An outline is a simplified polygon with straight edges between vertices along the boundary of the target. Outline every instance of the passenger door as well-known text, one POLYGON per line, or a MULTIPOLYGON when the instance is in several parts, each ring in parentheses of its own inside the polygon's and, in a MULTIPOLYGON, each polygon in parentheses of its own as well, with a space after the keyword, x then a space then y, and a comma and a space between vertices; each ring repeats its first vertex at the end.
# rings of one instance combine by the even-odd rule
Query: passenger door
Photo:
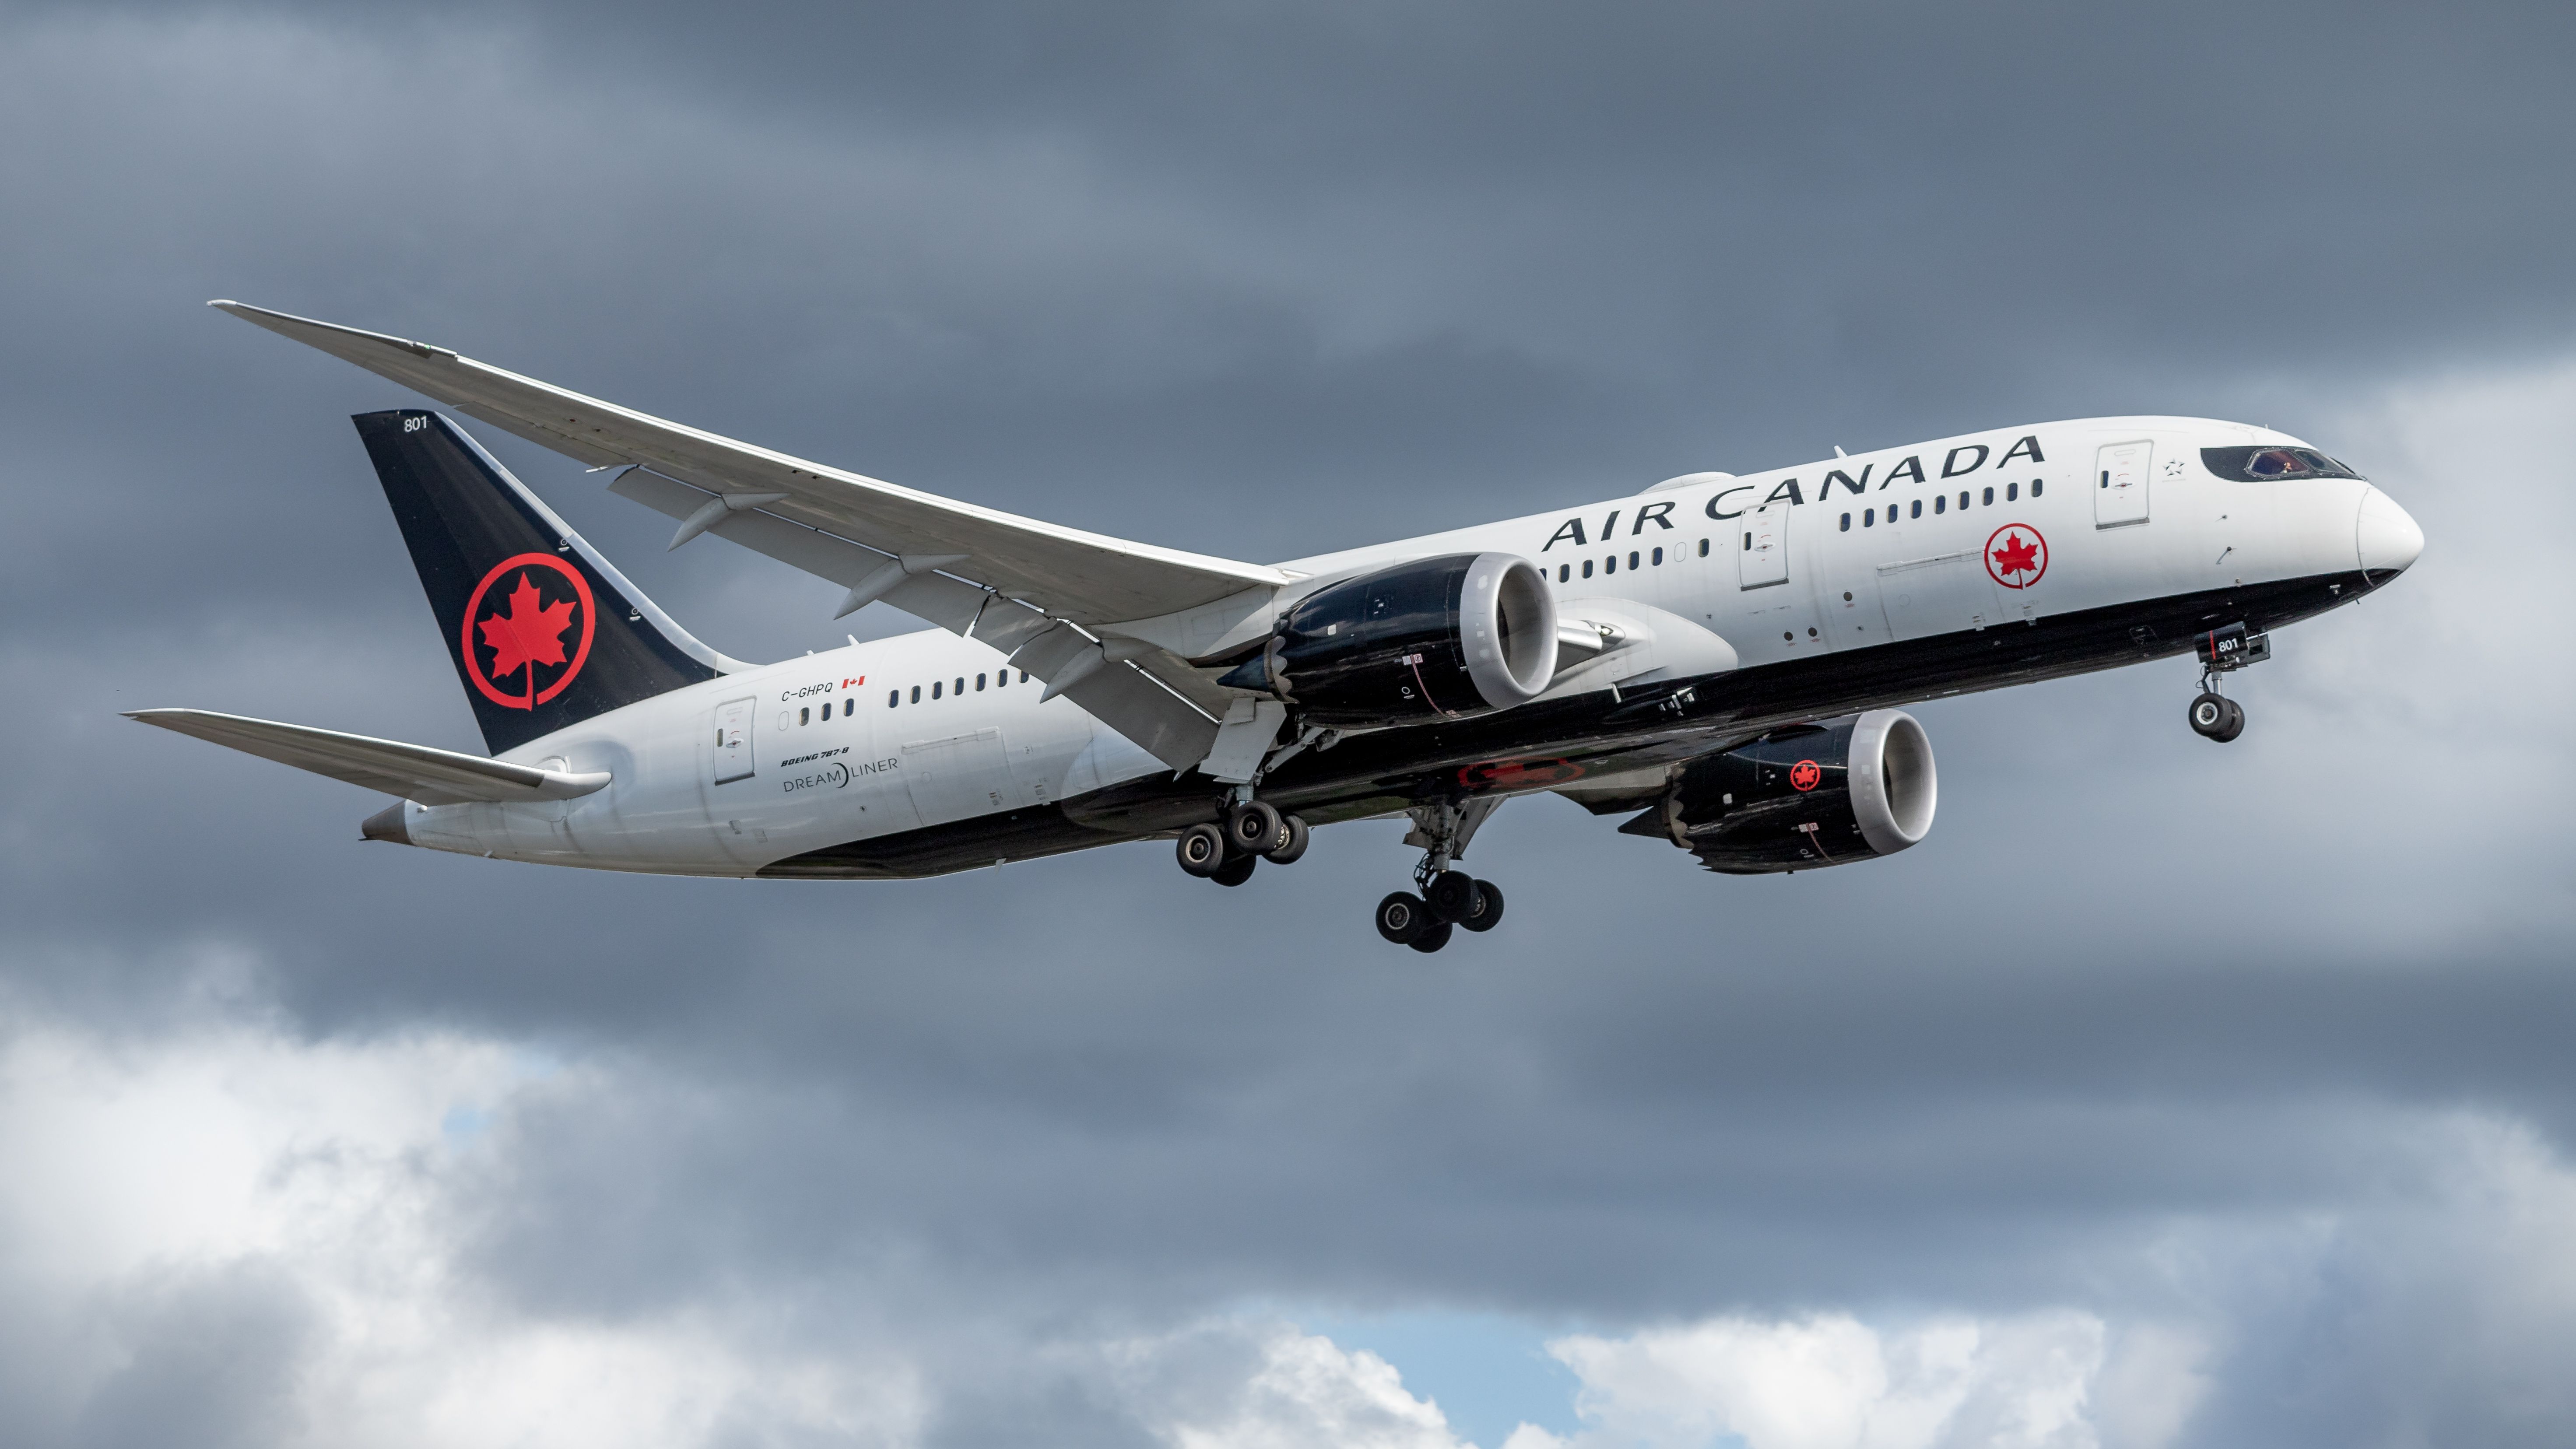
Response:
POLYGON ((2098 449, 2093 491, 2097 529, 2149 522, 2149 469, 2152 458, 2152 442, 2136 441, 2102 446, 2098 449))
POLYGON ((1737 522, 1740 589, 1750 589, 1787 583, 1788 579, 1787 533, 1790 509, 1786 503, 1768 503, 1746 513, 1737 522))
POLYGON ((752 777, 754 772, 753 751, 750 742, 755 703, 751 697, 725 702, 717 706, 715 723, 716 737, 712 768, 712 783, 718 785, 752 777))
POLYGON ((1000 728, 987 727, 976 731, 942 739, 906 743, 902 748, 902 769, 910 796, 923 825, 937 825, 1007 808, 1013 788, 1000 728))

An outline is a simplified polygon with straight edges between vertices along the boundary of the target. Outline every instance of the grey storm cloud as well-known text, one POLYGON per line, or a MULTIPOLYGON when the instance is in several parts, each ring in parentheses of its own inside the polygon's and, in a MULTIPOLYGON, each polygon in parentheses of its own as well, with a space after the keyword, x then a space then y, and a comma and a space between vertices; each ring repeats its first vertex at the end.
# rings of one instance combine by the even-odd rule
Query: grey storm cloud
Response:
MULTIPOLYGON (((2576 16, 2559 6, 1532 6, 18 6, 0 20, 1 648, 17 709, 0 795, 0 1046, 76 1038, 131 1066, 232 1031, 359 1072, 455 1036, 516 1061, 505 1108, 377 1165, 297 1146, 278 1181, 398 1184, 474 1314, 557 1327, 693 1322, 752 1360, 917 1366, 853 1389, 897 1428, 830 1432, 750 1397, 707 1419, 703 1442, 1149 1443, 1182 1413, 1224 1414, 1263 1350, 1228 1314, 1434 1310, 1608 1334, 1722 1314, 2083 1311, 2201 1328, 2208 1392, 2176 1443, 2564 1442, 2576 1405, 2538 1347, 2576 1324, 2576 1282, 2479 1184, 2550 1198, 2576 1115, 2563 673, 2576 286, 2567 267, 2576 16), (920 487, 1106 532, 1265 561, 1824 452, 2044 417, 2179 410, 2281 425, 2359 462, 2424 521, 2432 550, 2398 590, 2293 631, 2244 685, 2255 729, 2224 752, 2186 734, 2182 663, 1922 706, 1948 786, 1926 847, 1865 869, 1731 881, 1550 797, 1506 808, 1474 850, 1515 903, 1504 930, 1433 959, 1382 950, 1362 913, 1412 862, 1385 822, 1325 831, 1306 863, 1218 893, 1145 844, 915 884, 627 880, 354 844, 371 796, 127 725, 116 710, 184 703, 471 749, 471 723, 346 416, 415 398, 202 308, 218 295, 417 338, 654 412, 920 487)), ((367 1337, 272 1243, 0 1300, 0 1437, 29 1444, 292 1440, 367 1337)), ((687 547, 568 460, 474 430, 556 508, 717 648, 761 659, 839 643, 829 588, 736 549, 687 547)), ((32 1227, 0 1225, 0 1282, 51 1283, 32 1227)), ((47 1092, 33 1068, 0 1079, 0 1131, 47 1092)))

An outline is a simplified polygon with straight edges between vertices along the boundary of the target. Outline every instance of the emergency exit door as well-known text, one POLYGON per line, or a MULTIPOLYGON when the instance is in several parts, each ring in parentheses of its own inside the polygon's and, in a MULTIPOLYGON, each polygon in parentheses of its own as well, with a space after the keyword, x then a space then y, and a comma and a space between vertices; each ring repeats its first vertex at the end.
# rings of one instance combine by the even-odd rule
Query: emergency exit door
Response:
POLYGON ((2138 441, 2103 446, 2098 449, 2093 489, 2097 529, 2148 522, 2149 518, 2149 469, 2152 458, 2152 442, 2138 441))
POLYGON ((1786 538, 1790 509, 1786 503, 1769 503, 1747 513, 1737 520, 1737 547, 1740 587, 1745 590, 1788 582, 1786 538))
POLYGON ((717 707, 715 727, 716 733, 712 780, 715 785, 751 777, 754 772, 752 747, 749 743, 755 704, 751 697, 722 703, 717 707))

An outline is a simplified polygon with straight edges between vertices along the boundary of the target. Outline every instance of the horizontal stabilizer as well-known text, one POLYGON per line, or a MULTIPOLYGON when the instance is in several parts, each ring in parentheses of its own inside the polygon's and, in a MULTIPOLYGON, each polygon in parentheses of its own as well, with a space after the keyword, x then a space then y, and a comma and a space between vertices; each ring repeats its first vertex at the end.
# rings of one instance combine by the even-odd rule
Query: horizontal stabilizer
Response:
POLYGON ((451 751, 295 725, 192 709, 152 709, 129 712, 127 717, 321 775, 429 805, 462 803, 561 800, 592 793, 611 783, 611 773, 553 771, 451 751))

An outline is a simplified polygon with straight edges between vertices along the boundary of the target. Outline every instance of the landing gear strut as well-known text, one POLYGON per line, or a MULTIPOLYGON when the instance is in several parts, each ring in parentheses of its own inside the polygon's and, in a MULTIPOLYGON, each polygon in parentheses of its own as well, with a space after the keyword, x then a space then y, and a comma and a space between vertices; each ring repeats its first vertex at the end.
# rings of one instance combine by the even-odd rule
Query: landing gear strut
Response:
POLYGON ((1471 836, 1501 801, 1492 796, 1463 803, 1442 802, 1416 807, 1410 812, 1415 823, 1405 842, 1425 847, 1425 857, 1414 873, 1420 893, 1397 891, 1380 900, 1375 915, 1376 930, 1387 940, 1429 954, 1447 945, 1455 928, 1475 932, 1487 931, 1500 921, 1505 903, 1499 886, 1472 878, 1451 865, 1471 836))
POLYGON ((2200 635, 2195 648, 2203 666, 2199 693, 2191 703, 2188 717, 2193 732, 2217 742, 2231 742, 2242 734, 2247 720, 2244 709, 2222 693, 2224 675, 2270 657, 2268 635, 2249 633, 2246 626, 2240 622, 2200 635))

